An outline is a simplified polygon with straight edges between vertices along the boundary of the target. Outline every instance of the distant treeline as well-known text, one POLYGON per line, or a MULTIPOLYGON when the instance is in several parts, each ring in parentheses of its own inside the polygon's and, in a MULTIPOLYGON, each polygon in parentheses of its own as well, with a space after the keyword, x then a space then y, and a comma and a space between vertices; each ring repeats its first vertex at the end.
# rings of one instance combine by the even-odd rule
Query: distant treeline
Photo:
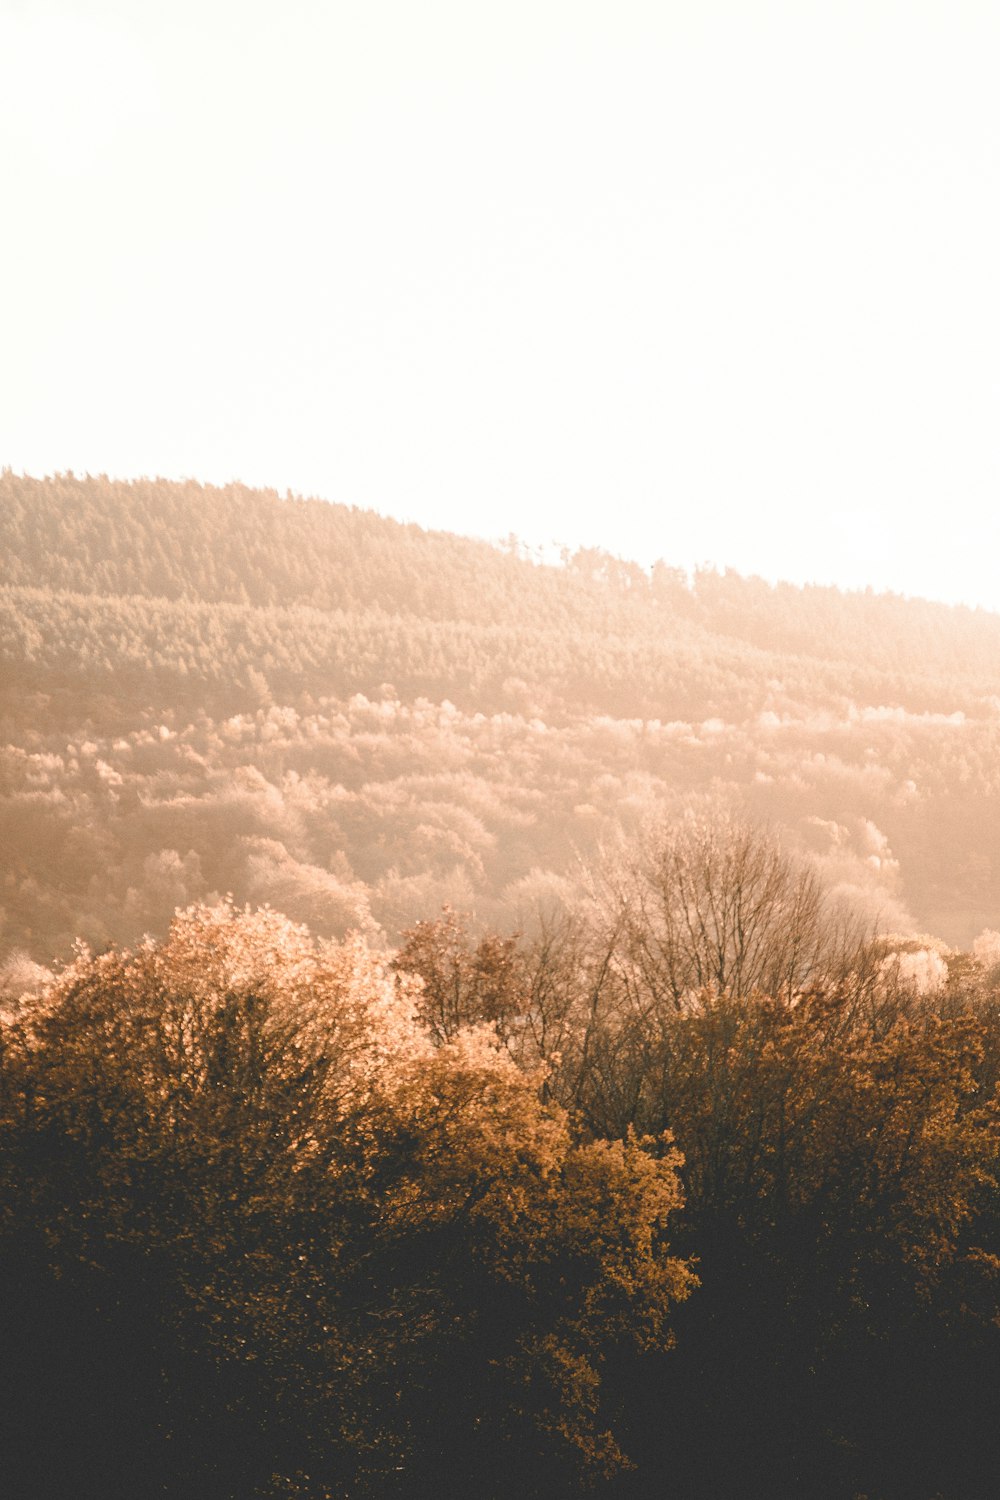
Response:
POLYGON ((879 673, 959 676, 996 682, 1000 652, 1000 616, 893 596, 786 585, 704 568, 689 577, 661 562, 648 571, 593 548, 566 555, 565 566, 542 566, 509 549, 397 522, 345 505, 287 497, 234 485, 222 488, 161 480, 113 481, 105 477, 63 475, 37 480, 0 471, 0 546, 5 584, 65 592, 277 607, 299 605, 354 614, 374 611, 420 619, 598 635, 659 635, 669 620, 675 632, 682 621, 758 649, 843 663, 860 662, 879 673))
POLYGON ((304 607, 259 607, 2 588, 0 592, 0 647, 12 692, 8 710, 16 717, 25 689, 106 696, 157 708, 202 706, 217 713, 259 706, 263 699, 293 700, 300 695, 376 693, 386 684, 409 701, 418 696, 451 700, 468 710, 534 710, 548 717, 598 713, 666 719, 719 717, 740 722, 764 709, 779 681, 783 695, 793 702, 833 708, 846 700, 874 703, 901 700, 913 712, 973 711, 997 683, 991 678, 939 677, 913 670, 904 680, 864 663, 788 658, 667 620, 661 630, 622 635, 541 629, 529 622, 488 624, 392 616, 376 610, 326 611, 304 607))

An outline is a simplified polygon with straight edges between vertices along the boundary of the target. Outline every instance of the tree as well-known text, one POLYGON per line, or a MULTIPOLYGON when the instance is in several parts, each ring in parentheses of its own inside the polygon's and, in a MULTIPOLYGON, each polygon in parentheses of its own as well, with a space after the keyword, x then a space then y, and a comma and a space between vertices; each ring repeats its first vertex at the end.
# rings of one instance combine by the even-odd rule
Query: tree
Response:
POLYGON ((564 1113, 539 1104, 537 1079, 521 1072, 484 1027, 433 1037, 418 1018, 419 981, 385 969, 360 940, 320 944, 276 914, 240 912, 228 904, 179 913, 165 942, 78 960, 50 988, 4 1012, 0 1128, 5 1191, 0 1250, 16 1272, 4 1388, 26 1436, 7 1464, 22 1463, 40 1493, 51 1492, 86 1458, 106 1496, 152 1493, 150 1480, 207 1497, 295 1494, 350 1496, 457 1492, 558 1494, 625 1465, 602 1384, 602 1368, 671 1344, 670 1313, 694 1285, 690 1268, 668 1252, 667 1219, 679 1209, 678 1158, 667 1138, 575 1145, 564 1113), (71 1396, 52 1385, 67 1327, 74 1327, 71 1396), (114 1352, 122 1342, 136 1353, 121 1390, 114 1352), (118 1412, 129 1412, 129 1441, 118 1433, 118 1412))
POLYGON ((830 901, 814 868, 786 853, 773 833, 733 814, 689 815, 682 821, 654 828, 635 849, 628 849, 599 873, 599 896, 608 924, 618 935, 619 973, 641 1008, 681 1008, 686 996, 706 988, 738 997, 757 992, 786 997, 820 978, 840 978, 861 964, 867 969, 863 929, 830 901))
POLYGON ((424 1022, 439 1043, 452 1039, 462 1027, 486 1022, 495 1025, 503 1036, 527 1007, 527 976, 517 936, 504 938, 495 933, 485 934, 476 944, 471 940, 466 919, 445 905, 439 918, 420 922, 402 934, 402 944, 392 963, 396 972, 417 975, 423 983, 418 1005, 424 1022))

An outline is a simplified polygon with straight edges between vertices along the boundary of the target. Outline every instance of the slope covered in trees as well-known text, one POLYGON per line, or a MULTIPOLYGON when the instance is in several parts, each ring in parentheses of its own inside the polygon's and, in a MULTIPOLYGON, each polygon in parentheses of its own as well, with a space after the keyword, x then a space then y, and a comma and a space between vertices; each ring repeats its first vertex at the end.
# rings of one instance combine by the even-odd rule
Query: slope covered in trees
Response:
POLYGON ((506 548, 400 523, 347 506, 247 489, 161 481, 122 482, 68 475, 38 480, 0 473, 0 546, 6 584, 62 592, 237 604, 259 607, 304 605, 325 611, 376 612, 428 620, 657 637, 668 621, 676 631, 685 620, 710 633, 787 655, 861 664, 880 672, 996 680, 1000 616, 887 595, 849 594, 827 587, 768 586, 762 580, 703 569, 691 580, 662 562, 646 571, 593 549, 579 551, 561 567, 533 565, 514 543, 506 548))
POLYGON ((783 828, 789 845, 811 851, 828 877, 889 927, 931 931, 962 945, 997 920, 999 850, 1000 616, 898 598, 778 585, 705 569, 689 579, 661 563, 648 572, 591 550, 547 567, 518 550, 430 532, 346 507, 229 487, 64 476, 38 480, 0 474, 0 778, 0 844, 4 858, 0 951, 22 950, 39 963, 67 954, 77 934, 98 945, 164 929, 174 905, 231 891, 240 899, 268 901, 330 934, 371 921, 389 939, 447 899, 499 922, 530 885, 567 877, 600 843, 699 796, 743 807, 783 828))

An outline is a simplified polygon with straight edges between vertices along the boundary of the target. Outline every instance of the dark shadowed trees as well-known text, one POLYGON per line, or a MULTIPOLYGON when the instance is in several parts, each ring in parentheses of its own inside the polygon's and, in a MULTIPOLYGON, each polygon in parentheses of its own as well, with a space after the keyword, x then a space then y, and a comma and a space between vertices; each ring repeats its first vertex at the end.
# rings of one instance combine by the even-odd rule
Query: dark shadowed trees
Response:
POLYGON ((418 981, 386 972, 360 941, 320 945, 273 913, 242 914, 225 905, 179 914, 165 942, 79 960, 40 996, 7 1004, 0 1033, 0 1250, 8 1279, 2 1381, 9 1438, 0 1461, 9 1492, 27 1496, 78 1491, 80 1473, 104 1497, 195 1494, 206 1497, 456 1494, 562 1494, 626 1465, 614 1428, 620 1417, 602 1372, 670 1344, 672 1312, 694 1284, 690 1269, 668 1251, 667 1220, 679 1209, 678 1159, 668 1140, 574 1143, 564 1113, 539 1104, 537 1081, 517 1068, 486 1028, 461 1028, 434 1039, 417 1017, 418 981))

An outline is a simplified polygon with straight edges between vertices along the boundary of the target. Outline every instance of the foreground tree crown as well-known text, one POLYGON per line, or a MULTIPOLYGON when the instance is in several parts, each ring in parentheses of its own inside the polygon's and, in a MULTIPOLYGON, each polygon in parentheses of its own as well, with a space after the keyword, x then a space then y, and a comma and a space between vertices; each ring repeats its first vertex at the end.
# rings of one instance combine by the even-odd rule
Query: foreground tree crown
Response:
MULTIPOLYGON (((419 1494, 436 1484, 491 1484, 499 1462, 533 1492, 567 1476, 608 1475, 626 1464, 601 1387, 604 1362, 671 1342, 671 1312, 695 1284, 691 1268, 668 1251, 667 1220, 679 1207, 678 1159, 668 1139, 574 1143, 565 1111, 539 1103, 538 1079, 518 1069, 487 1028, 460 1028, 438 1044, 417 1016, 421 980, 387 972, 361 940, 323 945, 270 910, 252 913, 225 904, 179 913, 165 942, 78 960, 47 990, 6 1011, 2 1033, 3 1250, 31 1287, 18 1332, 60 1360, 69 1322, 80 1327, 79 1422, 89 1433, 75 1460, 97 1466, 109 1494, 123 1493, 149 1465, 204 1494, 419 1494), (88 1408, 91 1390, 114 1379, 110 1349, 138 1338, 128 1437, 119 1410, 88 1408), (205 1472, 203 1446, 215 1434, 214 1478, 205 1472), (225 1398, 207 1389, 207 1370, 225 1398)), ((43 1474, 46 1460, 32 1449, 20 1457, 43 1474)))
POLYGON ((550 899, 525 935, 489 933, 455 910, 414 926, 390 962, 359 939, 320 941, 274 912, 219 903, 178 912, 166 940, 79 958, 48 985, 27 969, 0 1005, 0 1266, 7 1281, 0 1379, 0 1477, 24 1500, 64 1493, 214 1499, 528 1495, 553 1500, 596 1490, 616 1499, 993 1500, 1000 1459, 1000 1013, 996 933, 966 955, 872 935, 851 922, 766 830, 689 820, 617 852, 578 903, 550 899))

